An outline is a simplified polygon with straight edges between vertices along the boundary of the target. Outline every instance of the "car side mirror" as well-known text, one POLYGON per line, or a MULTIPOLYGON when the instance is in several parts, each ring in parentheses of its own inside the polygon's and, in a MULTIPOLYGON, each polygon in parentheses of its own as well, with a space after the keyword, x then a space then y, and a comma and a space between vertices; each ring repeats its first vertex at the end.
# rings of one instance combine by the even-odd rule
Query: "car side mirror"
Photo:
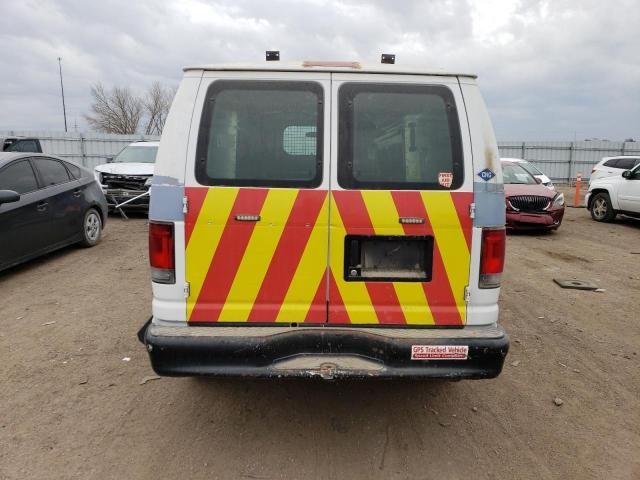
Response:
POLYGON ((622 177, 628 179, 632 178, 633 175, 631 171, 629 170, 625 170, 627 171, 622 172, 622 177))
POLYGON ((0 190, 0 204, 16 202, 20 200, 20 194, 14 191, 8 190, 0 190))
POLYGON ((114 156, 108 156, 104 157, 106 158, 106 163, 112 163, 114 158, 114 156))
POLYGON ((542 180, 540 178, 536 177, 534 177, 535 180, 537 184, 541 184, 542 182, 542 180))

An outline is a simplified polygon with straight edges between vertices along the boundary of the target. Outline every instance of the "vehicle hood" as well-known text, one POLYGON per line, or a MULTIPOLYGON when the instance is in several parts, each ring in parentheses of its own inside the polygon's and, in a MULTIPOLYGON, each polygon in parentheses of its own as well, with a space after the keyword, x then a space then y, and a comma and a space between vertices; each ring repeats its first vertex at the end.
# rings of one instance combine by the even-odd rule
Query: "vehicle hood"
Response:
POLYGON ((104 173, 124 175, 153 175, 155 164, 151 163, 109 163, 96 166, 95 169, 97 172, 104 173))
POLYGON ((541 196, 546 197, 551 199, 555 197, 556 192, 551 190, 547 187, 543 185, 539 184, 534 185, 526 184, 505 184, 504 187, 505 191, 505 195, 507 198, 514 195, 528 195, 541 196))

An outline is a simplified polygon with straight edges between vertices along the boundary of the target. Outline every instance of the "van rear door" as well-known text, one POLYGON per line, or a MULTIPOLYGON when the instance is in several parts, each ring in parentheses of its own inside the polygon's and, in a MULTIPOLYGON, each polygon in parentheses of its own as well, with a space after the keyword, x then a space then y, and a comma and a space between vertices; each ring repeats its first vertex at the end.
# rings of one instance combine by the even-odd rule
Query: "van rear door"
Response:
POLYGON ((330 227, 329 323, 340 324, 462 326, 466 319, 465 289, 469 280, 472 222, 470 215, 473 187, 470 143, 460 88, 456 78, 397 75, 367 75, 334 73, 332 77, 332 159, 330 227))
POLYGON ((326 323, 326 298, 328 243, 328 170, 329 141, 324 126, 329 124, 330 77, 328 73, 218 72, 205 73, 199 95, 202 114, 195 155, 195 180, 185 188, 189 206, 185 219, 186 263, 186 279, 188 283, 187 318, 190 323, 227 322, 286 323, 326 323))

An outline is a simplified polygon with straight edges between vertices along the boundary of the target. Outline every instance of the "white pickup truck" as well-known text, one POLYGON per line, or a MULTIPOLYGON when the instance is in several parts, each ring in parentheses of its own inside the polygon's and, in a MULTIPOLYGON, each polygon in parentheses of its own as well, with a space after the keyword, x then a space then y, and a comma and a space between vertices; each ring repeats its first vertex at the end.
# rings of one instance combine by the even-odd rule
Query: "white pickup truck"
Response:
POLYGON ((631 169, 624 171, 617 175, 593 180, 590 184, 586 200, 587 207, 590 211, 593 219, 600 222, 610 222, 614 220, 617 214, 622 214, 633 217, 640 218, 640 164, 631 169))

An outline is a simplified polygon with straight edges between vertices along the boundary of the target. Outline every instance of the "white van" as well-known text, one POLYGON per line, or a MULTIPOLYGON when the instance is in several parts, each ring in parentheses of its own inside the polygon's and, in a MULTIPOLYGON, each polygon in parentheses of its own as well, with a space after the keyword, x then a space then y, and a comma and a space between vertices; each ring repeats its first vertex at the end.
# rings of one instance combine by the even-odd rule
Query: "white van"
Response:
POLYGON ((163 132, 151 192, 149 242, 153 292, 152 317, 138 333, 159 375, 343 376, 489 378, 499 375, 508 349, 508 337, 498 323, 498 302, 505 247, 505 206, 501 167, 494 133, 474 75, 405 70, 387 65, 369 68, 356 63, 309 62, 287 65, 277 63, 243 66, 206 66, 186 68, 163 132))

